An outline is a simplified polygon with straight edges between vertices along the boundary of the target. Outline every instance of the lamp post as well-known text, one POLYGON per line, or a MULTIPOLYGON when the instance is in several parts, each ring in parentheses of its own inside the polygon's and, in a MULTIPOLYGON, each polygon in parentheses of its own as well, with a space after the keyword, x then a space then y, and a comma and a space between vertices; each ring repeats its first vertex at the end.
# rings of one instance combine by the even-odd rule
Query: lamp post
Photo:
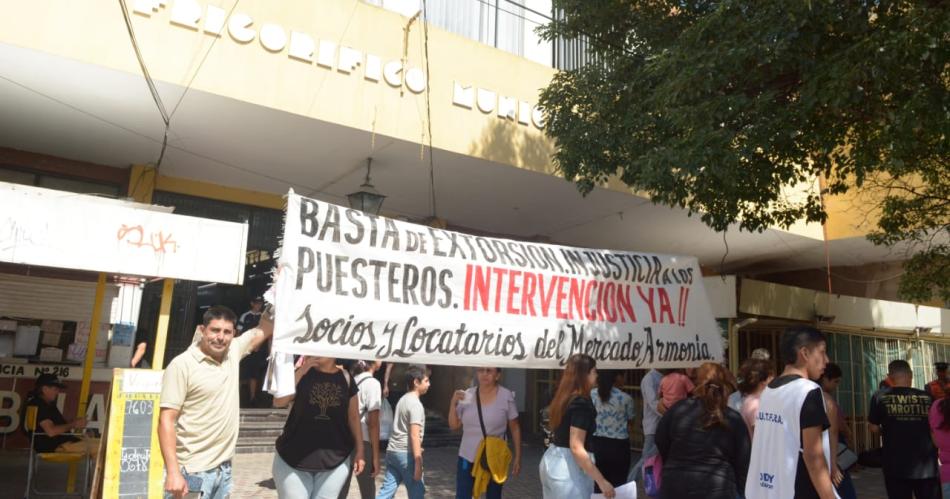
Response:
POLYGON ((372 157, 367 159, 367 168, 365 180, 358 191, 348 194, 347 197, 350 207, 361 211, 368 214, 378 215, 385 197, 376 190, 370 181, 372 157))

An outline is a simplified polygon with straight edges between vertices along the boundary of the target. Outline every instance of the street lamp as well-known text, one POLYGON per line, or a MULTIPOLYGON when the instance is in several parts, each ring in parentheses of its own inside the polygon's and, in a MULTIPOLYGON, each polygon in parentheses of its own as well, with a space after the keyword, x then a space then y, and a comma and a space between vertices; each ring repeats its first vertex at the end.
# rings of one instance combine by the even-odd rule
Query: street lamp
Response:
POLYGON ((351 208, 356 209, 368 214, 378 215, 384 200, 386 196, 379 193, 370 182, 370 178, 372 158, 367 158, 367 170, 365 180, 358 191, 351 193, 347 195, 348 201, 351 208))

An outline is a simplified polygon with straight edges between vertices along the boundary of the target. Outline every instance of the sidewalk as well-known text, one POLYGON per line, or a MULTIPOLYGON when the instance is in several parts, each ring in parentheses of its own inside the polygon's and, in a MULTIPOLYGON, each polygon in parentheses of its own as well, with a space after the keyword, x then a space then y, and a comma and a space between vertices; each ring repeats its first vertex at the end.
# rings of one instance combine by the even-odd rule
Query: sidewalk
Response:
MULTIPOLYGON (((278 497, 271 477, 272 453, 266 454, 248 454, 238 455, 234 461, 235 487, 231 499, 272 498, 278 497)), ((457 460, 457 447, 445 448, 425 449, 424 460, 425 480, 427 492, 425 497, 438 498, 454 498, 457 460)), ((504 488, 504 496, 522 499, 541 497, 541 488, 538 476, 538 465, 541 454, 539 447, 524 447, 523 454, 522 468, 520 476, 511 478, 504 488)), ((360 499, 358 488, 354 480, 347 499, 360 499)), ((403 499, 407 498, 404 486, 400 488, 395 498, 403 499)), ((377 478, 377 489, 382 482, 382 473, 377 478)))
MULTIPOLYGON (((271 467, 273 454, 239 454, 234 461, 235 485, 233 499, 270 498, 277 497, 271 477, 271 467)), ((427 487, 427 496, 436 499, 454 498, 457 455, 457 448, 437 448, 425 450, 425 480, 427 487)), ((523 451, 522 469, 520 476, 511 478, 504 488, 504 496, 519 499, 541 499, 541 488, 538 476, 538 467, 543 449, 539 446, 526 446, 523 451)), ((859 499, 887 499, 883 484, 883 477, 879 469, 866 469, 852 475, 859 499)), ((358 489, 354 481, 347 499, 359 499, 358 489)), ((401 486, 395 498, 403 499, 407 498, 404 487, 401 486)), ((377 488, 382 480, 381 474, 377 479, 377 488)), ((646 497, 641 489, 638 497, 646 497)), ((634 462, 639 457, 635 455, 634 462)))
MULTIPOLYGON (((234 460, 235 488, 232 499, 277 498, 271 475, 272 453, 238 454, 234 460)), ((441 499, 454 498, 457 448, 436 448, 425 450, 425 479, 427 486, 427 497, 441 499)), ((528 499, 541 498, 541 489, 538 474, 538 466, 542 449, 538 446, 525 446, 523 453, 522 474, 513 478, 504 487, 504 496, 517 499, 528 499)), ((3 478, 0 487, 0 499, 22 498, 26 482, 27 452, 18 450, 1 450, 0 455, 0 474, 3 478)), ((866 469, 853 476, 859 499, 886 499, 881 472, 877 469, 866 469)), ((44 485, 61 484, 65 486, 66 475, 65 467, 50 467, 44 474, 44 485)), ((354 481, 348 499, 359 499, 358 490, 354 481)), ((405 489, 401 487, 396 497, 402 499, 406 498, 405 489)), ((381 475, 376 482, 381 483, 381 475)))

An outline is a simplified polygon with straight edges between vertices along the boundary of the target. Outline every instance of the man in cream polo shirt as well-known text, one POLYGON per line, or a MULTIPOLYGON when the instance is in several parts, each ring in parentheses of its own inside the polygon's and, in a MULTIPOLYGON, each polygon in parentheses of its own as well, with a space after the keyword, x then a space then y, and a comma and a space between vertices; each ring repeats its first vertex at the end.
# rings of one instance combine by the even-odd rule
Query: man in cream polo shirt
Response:
POLYGON ((239 365, 241 359, 262 345, 273 333, 273 320, 269 311, 264 313, 257 328, 245 332, 235 339, 236 316, 229 308, 216 306, 206 311, 196 333, 197 341, 170 362, 164 374, 160 405, 159 430, 159 441, 166 468, 165 490, 167 497, 181 497, 189 491, 201 491, 204 499, 227 498, 231 488, 231 460, 235 452, 239 426, 239 365))

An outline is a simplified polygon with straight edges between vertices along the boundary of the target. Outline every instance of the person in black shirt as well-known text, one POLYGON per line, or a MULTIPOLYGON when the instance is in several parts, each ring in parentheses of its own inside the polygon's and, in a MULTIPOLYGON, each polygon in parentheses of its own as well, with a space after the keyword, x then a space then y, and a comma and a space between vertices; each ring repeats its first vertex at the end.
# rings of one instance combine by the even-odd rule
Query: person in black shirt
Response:
POLYGON ((941 495, 937 461, 937 451, 932 442, 928 417, 932 399, 926 392, 911 387, 913 374, 909 364, 902 360, 895 360, 888 365, 889 376, 895 385, 875 392, 870 402, 868 420, 871 433, 881 433, 883 438, 882 465, 887 493, 890 499, 909 499, 913 496, 919 499, 939 499, 941 495))
POLYGON ((364 471, 365 462, 363 446, 355 444, 363 442, 357 395, 358 389, 346 372, 337 368, 333 357, 306 357, 295 373, 297 393, 275 400, 275 406, 282 407, 295 400, 281 435, 277 440, 273 468, 273 474, 279 497, 305 498, 336 498, 348 479, 350 471, 350 455, 354 454, 352 473, 359 475, 364 471))
POLYGON ((729 376, 722 364, 706 363, 697 370, 697 385, 693 392, 693 398, 685 399, 673 405, 664 415, 657 426, 656 441, 663 463, 660 499, 671 499, 734 499, 744 492, 751 447, 749 434, 740 414, 727 406, 729 376))
POLYGON ((54 374, 44 373, 37 378, 35 387, 26 404, 26 411, 35 406, 36 413, 35 428, 33 438, 33 449, 38 452, 78 452, 93 455, 97 452, 99 440, 95 438, 89 438, 83 439, 76 436, 66 434, 78 429, 84 428, 86 424, 85 418, 78 418, 68 422, 57 407, 56 402, 58 395, 65 386, 54 374))
MULTIPOLYGON (((270 342, 266 342, 241 360, 239 376, 242 381, 247 381, 248 389, 248 407, 256 407, 262 386, 262 381, 265 377, 270 349, 270 342)), ((246 331, 250 331, 257 327, 260 321, 264 304, 263 298, 259 296, 253 298, 250 302, 250 309, 240 316, 236 325, 238 334, 242 334, 246 331)))
POLYGON ((544 499, 574 499, 580 497, 591 497, 595 481, 606 498, 615 497, 614 487, 605 478, 595 465, 591 455, 593 434, 596 427, 596 410, 590 398, 590 392, 597 379, 596 360, 585 354, 573 354, 568 360, 550 407, 549 427, 553 433, 553 442, 543 455, 539 468, 544 499))

